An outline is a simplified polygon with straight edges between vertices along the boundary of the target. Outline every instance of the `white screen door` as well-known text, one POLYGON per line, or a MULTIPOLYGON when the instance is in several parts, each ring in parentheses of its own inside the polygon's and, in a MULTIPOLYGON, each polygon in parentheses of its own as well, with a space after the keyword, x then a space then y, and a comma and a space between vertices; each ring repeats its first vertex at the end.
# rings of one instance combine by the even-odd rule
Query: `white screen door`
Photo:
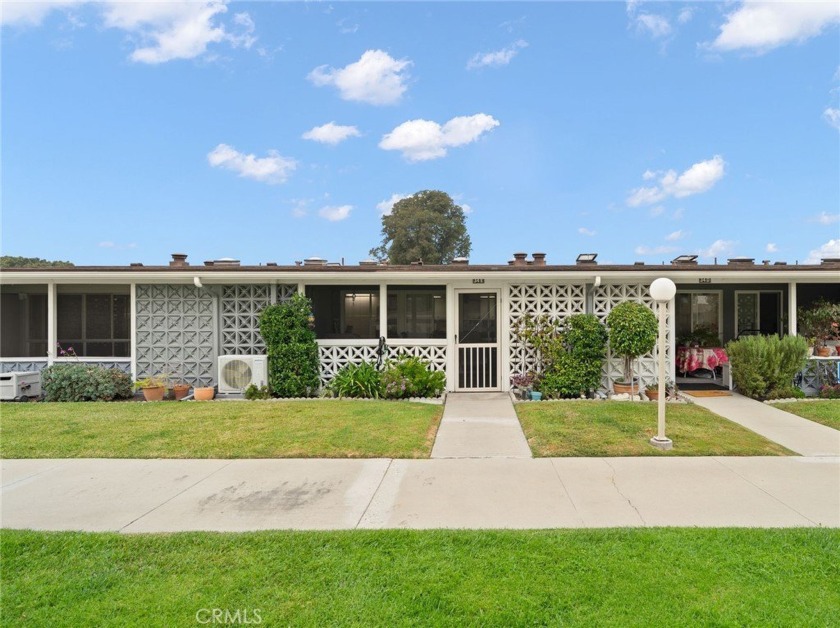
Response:
POLYGON ((499 327, 498 306, 499 298, 497 292, 480 292, 464 291, 457 294, 458 320, 457 353, 457 391, 484 391, 499 390, 499 327))

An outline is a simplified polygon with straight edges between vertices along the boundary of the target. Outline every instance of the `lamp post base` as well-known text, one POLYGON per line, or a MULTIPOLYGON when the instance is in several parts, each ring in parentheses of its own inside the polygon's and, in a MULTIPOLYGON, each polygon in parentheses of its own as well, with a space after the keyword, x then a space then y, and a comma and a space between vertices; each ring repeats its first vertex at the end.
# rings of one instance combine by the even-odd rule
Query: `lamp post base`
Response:
POLYGON ((658 437, 654 437, 649 440, 650 444, 659 449, 664 450, 671 450, 673 447, 673 443, 671 439, 667 438, 659 439, 658 437))

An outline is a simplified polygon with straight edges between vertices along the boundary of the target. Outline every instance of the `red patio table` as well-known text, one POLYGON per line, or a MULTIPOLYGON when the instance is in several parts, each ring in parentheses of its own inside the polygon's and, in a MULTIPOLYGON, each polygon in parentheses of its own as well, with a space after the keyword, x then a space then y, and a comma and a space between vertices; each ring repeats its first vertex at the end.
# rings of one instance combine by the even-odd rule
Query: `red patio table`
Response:
POLYGON ((728 355, 723 347, 696 347, 678 346, 676 353, 676 365, 678 370, 683 373, 689 373, 700 369, 704 369, 712 371, 714 377, 716 367, 729 363, 728 355))

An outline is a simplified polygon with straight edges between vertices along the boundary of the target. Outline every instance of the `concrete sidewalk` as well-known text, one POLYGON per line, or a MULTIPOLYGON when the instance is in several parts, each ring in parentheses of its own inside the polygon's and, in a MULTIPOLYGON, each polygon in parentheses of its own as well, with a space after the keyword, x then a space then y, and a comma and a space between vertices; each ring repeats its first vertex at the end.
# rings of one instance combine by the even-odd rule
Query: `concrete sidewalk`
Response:
POLYGON ((431 454, 431 458, 532 458, 531 451, 508 393, 448 393, 443 416, 431 454))
POLYGON ((731 396, 719 397, 690 397, 696 404, 745 427, 803 456, 840 456, 840 431, 815 422, 804 419, 776 407, 753 400, 734 392, 731 396))
POLYGON ((12 528, 137 532, 164 532, 194 530, 237 531, 272 529, 442 528, 521 528, 651 526, 739 526, 754 527, 811 526, 840 527, 840 457, 574 458, 540 459, 508 458, 414 460, 136 460, 93 459, 53 460, 6 460, 2 462, 2 526, 12 528))

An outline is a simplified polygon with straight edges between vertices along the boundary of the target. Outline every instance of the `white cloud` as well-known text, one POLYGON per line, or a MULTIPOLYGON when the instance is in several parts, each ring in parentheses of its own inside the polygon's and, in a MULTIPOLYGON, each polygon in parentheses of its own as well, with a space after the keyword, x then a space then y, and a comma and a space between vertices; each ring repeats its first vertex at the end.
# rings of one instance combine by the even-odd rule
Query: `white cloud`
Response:
POLYGON ((819 264, 823 258, 840 258, 840 238, 830 240, 816 249, 810 251, 808 257, 804 263, 807 264, 819 264))
POLYGON ((382 201, 375 206, 379 210, 380 216, 389 215, 392 213, 393 207, 397 202, 401 200, 409 197, 409 195, 393 193, 390 198, 382 201))
POLYGON ((471 57, 467 64, 467 69, 477 69, 485 67, 498 67, 508 65, 513 58, 518 54, 520 50, 528 46, 527 42, 523 40, 518 40, 507 47, 497 51, 482 53, 477 53, 471 57))
POLYGON ((596 231, 583 227, 578 228, 578 233, 582 235, 591 236, 589 237, 594 236, 596 235, 596 231))
POLYGON ((353 207, 352 205, 343 205, 341 206, 326 206, 321 208, 318 212, 319 215, 329 221, 335 222, 344 220, 348 218, 353 207))
POLYGON ((472 214, 474 210, 473 209, 469 204, 465 203, 458 203, 458 204, 462 209, 463 213, 466 215, 472 214))
POLYGON ((655 39, 660 39, 669 36, 672 32, 672 28, 668 19, 660 15, 645 13, 634 16, 634 21, 637 31, 646 33, 655 39))
POLYGON ((705 258, 712 258, 721 257, 726 255, 730 255, 736 242, 722 239, 718 239, 711 244, 707 249, 703 249, 698 253, 705 258))
POLYGON ((654 247, 642 246, 637 246, 634 250, 635 254, 642 256, 650 256, 655 255, 668 254, 676 252, 677 248, 673 246, 658 246, 654 247))
POLYGON ((680 240, 684 238, 686 234, 683 230, 678 230, 668 234, 665 239, 668 241, 676 241, 680 240))
POLYGON ((778 252, 778 247, 776 243, 767 243, 765 247, 765 252, 770 253, 774 253, 778 252))
POLYGON ((434 159, 446 156, 448 148, 460 146, 476 141, 482 134, 501 124, 490 115, 482 113, 470 116, 454 117, 442 126, 434 121, 419 119, 404 122, 383 137, 378 146, 384 150, 399 150, 407 160, 414 162, 434 159))
POLYGON ((726 16, 726 21, 720 28, 720 33, 709 47, 721 51, 728 51, 746 49, 761 53, 791 42, 801 42, 818 35, 831 25, 840 21, 840 5, 836 2, 772 2, 751 0, 742 2, 735 10, 726 16))
MULTIPOLYGON (((238 13, 230 20, 235 28, 230 31, 219 18, 227 12, 227 0, 217 0, 182 2, 130 2, 118 0, 93 3, 101 14, 103 26, 128 32, 131 43, 138 45, 129 56, 131 60, 142 63, 157 64, 179 59, 193 59, 204 54, 210 44, 225 42, 234 47, 249 48, 257 40, 254 36, 255 24, 248 13, 238 13)), ((37 2, 3 3, 2 24, 38 25, 51 10, 89 3, 59 0, 45 3, 37 2)))
POLYGON ((302 138, 334 146, 351 137, 359 137, 361 134, 356 126, 350 126, 338 125, 331 121, 323 125, 315 127, 303 134, 302 138))
POLYGON ((683 7, 678 15, 678 22, 681 24, 685 24, 689 22, 693 18, 695 9, 692 7, 683 7))
POLYGON ((836 222, 840 222, 840 213, 836 214, 830 214, 824 211, 814 217, 809 218, 809 222, 815 222, 824 225, 830 225, 836 222))
POLYGON ((683 218, 685 212, 684 208, 678 208, 673 212, 671 216, 671 220, 677 221, 683 218))
POLYGON ((268 157, 258 158, 252 154, 245 154, 226 144, 220 144, 208 154, 207 159, 211 166, 224 168, 236 172, 239 176, 270 184, 284 183, 298 164, 295 160, 281 156, 276 150, 268 150, 268 157))
POLYGON ((827 107, 823 112, 823 119, 832 127, 836 129, 840 130, 840 108, 827 107))
MULTIPOLYGON (((628 205, 634 207, 656 203, 670 197, 681 198, 708 191, 723 177, 725 170, 725 163, 721 155, 716 155, 711 159, 696 163, 679 175, 673 169, 663 173, 654 173, 658 178, 658 184, 651 187, 642 187, 632 190, 627 200, 628 205)), ((650 172, 646 171, 643 178, 650 172)), ((648 180, 652 178, 648 176, 648 180)))
POLYGON ((316 68, 308 75, 308 79, 317 86, 335 86, 344 100, 357 101, 377 105, 393 104, 399 102, 406 90, 409 76, 407 69, 412 63, 407 59, 395 60, 386 52, 379 50, 369 50, 364 52, 359 60, 344 67, 336 69, 323 65, 316 68))
POLYGON ((660 215, 664 213, 666 207, 659 205, 656 206, 652 207, 649 210, 649 214, 651 217, 655 217, 660 215))

